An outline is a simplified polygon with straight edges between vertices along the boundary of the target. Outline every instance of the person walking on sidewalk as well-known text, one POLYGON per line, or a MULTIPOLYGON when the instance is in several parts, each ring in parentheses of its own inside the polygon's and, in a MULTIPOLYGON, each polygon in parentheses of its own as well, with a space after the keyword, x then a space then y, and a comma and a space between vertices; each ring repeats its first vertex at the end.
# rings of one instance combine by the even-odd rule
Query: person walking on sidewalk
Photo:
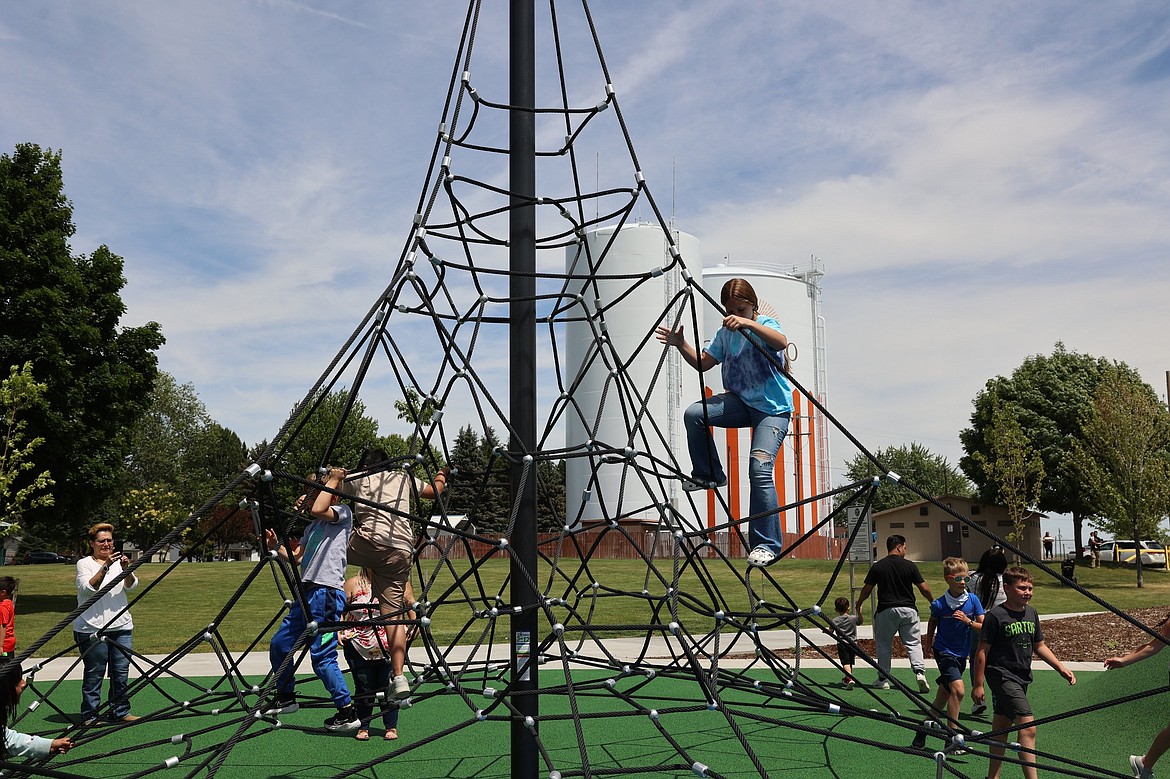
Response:
POLYGON ((924 693, 931 691, 925 675, 925 664, 921 641, 920 619, 915 603, 914 587, 918 589, 928 602, 934 600, 931 592, 917 566, 906 558, 906 538, 896 534, 888 537, 886 543, 888 555, 870 567, 856 603, 856 613, 861 614, 863 604, 876 586, 877 592, 873 621, 879 675, 873 686, 878 689, 889 689, 893 636, 898 633, 908 654, 919 692, 924 693))

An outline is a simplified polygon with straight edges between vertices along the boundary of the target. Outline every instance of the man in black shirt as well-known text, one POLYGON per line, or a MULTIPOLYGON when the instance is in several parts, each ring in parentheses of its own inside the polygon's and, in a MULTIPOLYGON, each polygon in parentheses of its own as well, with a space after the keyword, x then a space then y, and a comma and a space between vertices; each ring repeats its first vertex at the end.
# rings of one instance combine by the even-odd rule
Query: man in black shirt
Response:
POLYGON ((857 614, 861 613, 862 605, 876 585, 878 591, 873 620, 879 676, 873 686, 879 689, 888 689, 893 637, 898 633, 908 654, 919 692, 930 692, 930 686, 926 679, 924 657, 921 644, 920 618, 915 605, 915 586, 930 603, 933 597, 920 572, 914 563, 905 559, 907 539, 897 534, 887 537, 887 556, 870 567, 857 601, 857 614))

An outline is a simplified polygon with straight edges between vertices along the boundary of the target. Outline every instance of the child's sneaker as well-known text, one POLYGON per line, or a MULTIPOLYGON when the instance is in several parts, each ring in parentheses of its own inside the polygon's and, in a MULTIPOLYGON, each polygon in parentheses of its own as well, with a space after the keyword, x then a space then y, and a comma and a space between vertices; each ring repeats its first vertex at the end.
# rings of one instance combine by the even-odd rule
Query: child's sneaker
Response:
POLYGON ((762 546, 752 549, 747 558, 748 564, 755 567, 768 567, 779 559, 777 555, 769 549, 762 546))
POLYGON ((361 723, 360 719, 358 718, 352 705, 348 705, 336 711, 334 716, 324 721, 324 726, 327 730, 335 732, 343 732, 356 730, 360 727, 361 723))
MULTIPOLYGON (((927 734, 926 730, 920 730, 914 737, 911 746, 916 749, 925 749, 927 738, 927 734)), ((923 727, 931 729, 937 727, 936 723, 931 720, 923 720, 923 727)))
POLYGON ((299 705, 296 700, 295 695, 289 695, 285 696, 278 696, 274 702, 262 712, 264 716, 274 716, 293 713, 299 710, 299 705))
POLYGON ((843 678, 843 684, 846 690, 852 690, 855 683, 851 677, 847 676, 843 678))
POLYGON ((930 691, 930 686, 923 672, 917 672, 915 675, 919 693, 926 693, 930 691))
POLYGON ((393 697, 397 699, 403 699, 409 697, 411 692, 410 684, 404 675, 398 675, 393 677, 391 685, 392 689, 393 697))
POLYGON ((726 485, 727 482, 726 475, 720 479, 712 481, 701 481, 690 478, 683 478, 682 489, 686 492, 705 491, 711 489, 717 489, 726 485))
POLYGON ((1154 779, 1154 774, 1152 770, 1147 768, 1144 764, 1142 755, 1132 755, 1129 759, 1130 764, 1135 779, 1154 779))
POLYGON ((890 685, 888 681, 882 678, 879 678, 873 682, 871 686, 873 689, 884 690, 890 690, 890 685))

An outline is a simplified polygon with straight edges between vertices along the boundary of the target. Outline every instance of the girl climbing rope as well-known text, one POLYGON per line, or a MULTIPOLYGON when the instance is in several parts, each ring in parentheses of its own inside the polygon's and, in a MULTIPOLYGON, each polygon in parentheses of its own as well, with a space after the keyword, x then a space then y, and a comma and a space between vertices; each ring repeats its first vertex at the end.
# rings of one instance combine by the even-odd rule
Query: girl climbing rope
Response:
POLYGON ((776 319, 759 313, 759 301, 752 285, 743 278, 732 278, 721 289, 720 301, 727 313, 711 344, 701 352, 685 340, 682 328, 657 327, 656 336, 661 343, 676 347, 689 365, 703 372, 720 363, 724 392, 694 403, 683 414, 692 466, 691 480, 683 483, 686 491, 716 488, 725 484, 727 479, 710 431, 711 426, 728 428, 751 427, 752 435, 748 472, 750 486, 749 565, 766 567, 778 559, 782 546, 774 468, 775 459, 789 427, 792 410, 792 388, 783 370, 788 340, 776 319))

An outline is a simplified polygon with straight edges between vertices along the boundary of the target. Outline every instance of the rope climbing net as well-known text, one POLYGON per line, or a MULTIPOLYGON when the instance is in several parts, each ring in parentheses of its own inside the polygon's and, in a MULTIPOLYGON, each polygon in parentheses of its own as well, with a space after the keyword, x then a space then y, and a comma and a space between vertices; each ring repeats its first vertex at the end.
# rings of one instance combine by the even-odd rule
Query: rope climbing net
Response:
MULTIPOLYGON (((936 775, 982 776, 989 743, 1015 740, 1014 731, 980 733, 966 728, 931 729, 931 750, 911 748, 930 702, 895 678, 891 693, 842 689, 838 662, 823 640, 849 557, 842 551, 818 598, 798 603, 783 587, 785 564, 753 569, 716 538, 729 534, 742 542, 745 522, 718 492, 678 492, 691 467, 675 456, 668 423, 651 411, 664 391, 669 350, 652 337, 658 324, 698 331, 699 310, 711 300, 646 185, 587 3, 549 3, 542 21, 547 28, 547 97, 535 110, 542 195, 520 198, 506 186, 508 100, 500 96, 507 81, 475 78, 481 2, 469 5, 416 213, 387 284, 260 458, 141 558, 244 516, 258 535, 270 527, 285 542, 306 517, 291 501, 309 482, 285 466, 331 393, 344 388, 348 402, 326 444, 312 455, 319 466, 336 465, 337 445, 358 401, 378 410, 401 400, 413 443, 410 453, 380 467, 409 468, 427 482, 450 460, 460 429, 514 441, 506 403, 509 214, 516 208, 536 208, 539 398, 540 431, 535 449, 494 446, 482 470, 453 472, 452 480, 484 503, 507 485, 492 480, 498 465, 520 464, 546 512, 559 511, 547 467, 569 461, 584 468, 596 500, 571 501, 575 514, 555 516, 557 532, 542 537, 536 568, 522 572, 540 596, 535 606, 517 606, 509 597, 516 506, 501 533, 483 534, 454 520, 443 497, 409 509, 419 542, 412 573, 415 601, 370 623, 407 625, 414 636, 408 659, 409 698, 378 692, 378 700, 405 710, 403 738, 371 759, 336 768, 334 776, 390 776, 404 760, 466 758, 481 772, 517 717, 534 735, 547 776, 655 775, 831 775, 832 749, 839 744, 871 751, 874 772, 892 755, 900 772, 915 759, 936 775), (541 670, 541 716, 526 718, 517 711, 507 622, 521 608, 535 608, 540 626, 527 655, 541 670), (664 238, 662 263, 646 271, 632 270, 586 236, 597 226, 630 226, 645 212, 664 238), (623 300, 645 288, 661 288, 664 303, 633 347, 609 334, 623 300), (626 423, 621 441, 599 437, 602 409, 618 409, 626 423), (607 375, 600 398, 586 403, 577 392, 586 374, 597 369, 607 375), (712 495, 722 520, 704 527, 692 520, 712 495), (631 559, 615 562, 600 551, 616 538, 631 559), (646 384, 630 379, 631 365, 655 365, 646 384), (614 489, 598 475, 615 467, 623 474, 614 489), (625 491, 635 485, 646 499, 631 507, 625 491), (626 518, 653 516, 634 530, 626 518)), ((249 666, 289 608, 305 597, 295 565, 268 554, 228 593, 206 583, 199 596, 210 620, 163 657, 130 652, 132 697, 139 722, 68 726, 79 748, 50 762, 0 763, 9 775, 88 776, 100 765, 103 775, 144 776, 165 767, 186 777, 252 775, 233 760, 246 746, 290 731, 325 738, 305 715, 265 715, 275 691, 274 673, 249 666), (257 587, 275 591, 267 620, 242 622, 234 617, 239 601, 257 587)), ((77 698, 65 679, 81 662, 69 648, 34 664, 27 662, 82 611, 83 606, 22 652, 32 691, 14 725, 71 720, 77 698), (46 671, 68 658, 74 658, 63 674, 46 671)), ((961 523, 1057 579, 1061 575, 889 472, 883 478, 851 484, 801 499, 833 506, 781 555, 831 534, 850 506, 867 508, 884 485, 897 481, 961 523)), ((179 598, 184 563, 175 562, 137 592, 129 609, 149 598, 179 598)), ((1121 776, 1057 754, 1036 752, 1037 763, 1052 775, 1121 776)), ((319 636, 342 628, 338 621, 309 624, 282 666, 299 665, 319 636)), ((796 391, 861 452, 869 451, 795 378, 796 391)), ((298 681, 298 695, 308 708, 332 709, 315 677, 298 681)), ((1126 697, 1036 719, 1039 730, 1126 697)), ((857 646, 858 664, 877 669, 875 660, 857 646)), ((267 767, 274 775, 283 758, 272 752, 267 767)))

